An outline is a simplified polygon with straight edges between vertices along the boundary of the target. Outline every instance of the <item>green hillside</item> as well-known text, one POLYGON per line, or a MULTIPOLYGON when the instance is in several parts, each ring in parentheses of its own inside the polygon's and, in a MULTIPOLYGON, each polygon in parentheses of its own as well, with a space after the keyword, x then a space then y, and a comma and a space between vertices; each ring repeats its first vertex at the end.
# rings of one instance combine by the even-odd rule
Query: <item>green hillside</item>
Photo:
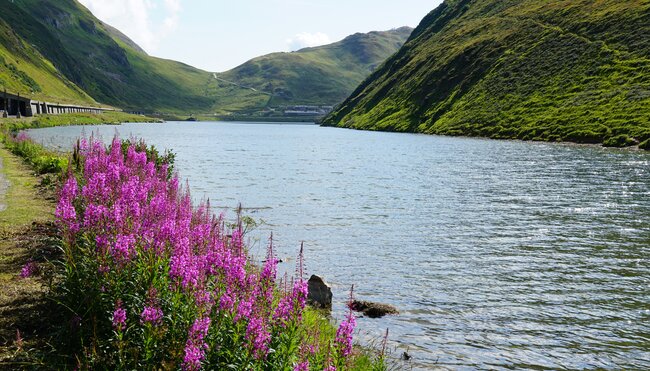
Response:
POLYGON ((217 75, 219 86, 223 89, 230 89, 236 94, 237 90, 252 91, 256 90, 265 94, 251 95, 259 99, 257 103, 270 105, 303 104, 334 105, 341 102, 374 70, 384 61, 401 47, 413 30, 409 26, 383 32, 357 33, 335 43, 323 46, 303 49, 289 53, 275 53, 255 58, 232 70, 217 75))
POLYGON ((118 30, 101 22, 76 0, 0 0, 0 57, 0 88, 57 101, 88 103, 95 101, 125 109, 150 113, 199 114, 254 112, 270 106, 301 104, 333 105, 340 102, 382 62, 400 48, 413 29, 404 27, 396 30, 353 35, 339 42, 321 47, 304 49, 293 53, 277 53, 254 59, 235 69, 221 74, 215 74, 177 62, 148 56, 139 46, 118 30))
POLYGON ((0 90, 4 90, 34 99, 59 103, 74 103, 97 104, 91 97, 64 76, 46 59, 33 47, 13 32, 11 28, 0 18, 0 90))
POLYGON ((632 145, 650 139, 650 1, 646 0, 545 0, 448 0, 426 16, 401 50, 359 86, 346 101, 324 120, 324 124, 361 129, 540 140, 598 143, 615 146, 632 145))
POLYGON ((2 11, 0 17, 25 43, 31 45, 53 64, 60 73, 98 101, 127 109, 150 111, 174 111, 187 112, 206 109, 212 105, 213 100, 207 97, 205 93, 211 74, 180 63, 151 57, 134 47, 112 29, 108 29, 85 8, 74 0, 20 0, 10 1, 2 0, 2 11))

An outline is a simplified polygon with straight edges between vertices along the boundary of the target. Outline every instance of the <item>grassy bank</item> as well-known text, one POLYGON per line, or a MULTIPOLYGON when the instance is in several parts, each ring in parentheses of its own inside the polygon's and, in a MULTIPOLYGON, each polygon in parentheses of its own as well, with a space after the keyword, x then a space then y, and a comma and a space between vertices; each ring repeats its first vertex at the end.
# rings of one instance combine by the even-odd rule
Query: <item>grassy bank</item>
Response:
POLYGON ((5 127, 11 127, 16 129, 41 128, 58 126, 85 125, 119 124, 126 122, 159 122, 162 120, 145 116, 132 114, 116 111, 115 112, 107 111, 101 114, 83 113, 76 113, 52 115, 42 115, 17 119, 15 118, 0 119, 0 124, 5 127))
POLYGON ((650 29, 650 6, 647 2, 614 0, 542 2, 530 0, 516 1, 480 0, 470 1, 455 1, 447 0, 425 17, 402 49, 391 57, 325 120, 323 124, 357 129, 556 142, 561 141, 602 145, 608 147, 631 147, 650 148, 650 73, 650 38, 645 37, 650 29))
POLYGON ((29 349, 47 349, 46 341, 49 325, 47 320, 51 307, 47 300, 48 286, 48 275, 40 274, 24 279, 20 277, 22 269, 26 266, 45 268, 57 251, 58 241, 53 224, 54 200, 51 192, 41 186, 42 178, 34 175, 29 167, 0 144, 0 158, 2 162, 2 174, 8 185, 6 194, 0 198, 0 203, 5 205, 6 209, 0 212, 0 293, 0 369, 14 369, 38 364, 34 357, 30 362, 26 356, 29 349))
POLYGON ((353 346, 352 337, 355 321, 351 311, 337 330, 324 313, 305 307, 307 287, 302 274, 291 280, 275 280, 276 261, 271 244, 266 262, 262 267, 249 260, 241 223, 231 224, 211 214, 208 205, 192 206, 188 193, 169 172, 170 157, 164 157, 142 144, 116 141, 107 150, 99 142, 84 146, 67 159, 47 151, 24 135, 6 132, 2 151, 7 177, 11 182, 7 197, 8 209, 1 213, 3 238, 0 255, 0 284, 7 289, 0 298, 0 367, 135 369, 154 367, 164 369, 275 369, 382 370, 386 368, 381 352, 353 346), (57 226, 52 223, 54 189, 58 189, 57 226), (9 150, 26 161, 21 161, 10 154, 9 150), (34 169, 45 176, 33 176, 34 169), (57 166, 42 167, 43 162, 57 166))

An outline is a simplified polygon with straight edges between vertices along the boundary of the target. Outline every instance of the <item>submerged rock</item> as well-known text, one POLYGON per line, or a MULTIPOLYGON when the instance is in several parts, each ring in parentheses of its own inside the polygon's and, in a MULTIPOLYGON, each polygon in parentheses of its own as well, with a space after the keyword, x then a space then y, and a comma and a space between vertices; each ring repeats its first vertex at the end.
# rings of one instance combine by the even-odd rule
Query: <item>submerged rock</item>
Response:
POLYGON ((328 309, 332 309, 332 292, 330 287, 320 276, 312 275, 308 282, 308 294, 307 298, 308 304, 316 308, 328 309))
POLYGON ((384 316, 388 314, 399 314, 398 309, 392 305, 365 301, 354 300, 349 307, 354 311, 360 312, 368 317, 373 318, 379 318, 384 316))

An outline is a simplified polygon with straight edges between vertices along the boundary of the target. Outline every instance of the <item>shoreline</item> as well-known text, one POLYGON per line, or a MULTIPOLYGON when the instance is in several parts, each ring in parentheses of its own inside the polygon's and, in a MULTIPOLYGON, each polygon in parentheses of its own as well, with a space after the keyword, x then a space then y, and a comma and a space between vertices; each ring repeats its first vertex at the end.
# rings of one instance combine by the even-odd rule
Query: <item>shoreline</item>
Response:
POLYGON ((334 125, 330 125, 317 122, 315 123, 321 127, 344 129, 356 131, 377 132, 383 133, 406 134, 452 138, 479 139, 483 140, 504 141, 508 141, 528 143, 554 144, 583 147, 637 151, 650 153, 650 149, 643 149, 639 147, 641 143, 631 146, 620 147, 610 146, 604 146, 603 143, 583 143, 567 141, 528 140, 516 138, 494 138, 482 136, 460 135, 432 134, 418 132, 398 131, 384 130, 364 129, 334 125))
MULTIPOLYGON (((59 330, 54 324, 62 323, 51 297, 53 277, 62 273, 52 266, 50 262, 62 259, 58 247, 61 243, 62 233, 54 223, 54 196, 48 192, 41 192, 37 187, 47 177, 33 175, 33 164, 24 152, 12 153, 5 143, 0 145, 0 159, 11 166, 0 167, 1 174, 6 174, 11 183, 9 190, 8 214, 0 211, 0 225, 3 237, 0 254, 0 285, 9 288, 10 295, 0 297, 0 366, 23 365, 31 365, 36 367, 55 364, 64 365, 75 360, 68 358, 72 354, 58 352, 52 344, 56 343, 53 333, 59 330), (42 261, 33 256, 41 254, 43 249, 52 250, 56 257, 42 261), (45 246, 48 236, 56 235, 59 244, 45 246), (24 275, 26 267, 36 263, 35 273, 24 275), (27 179, 24 184, 15 182, 15 177, 23 177, 27 179), (25 239, 38 244, 37 250, 33 244, 23 243, 25 239), (42 210, 24 199, 28 199, 41 206, 42 210), (22 198, 14 195, 15 191, 21 191, 22 198), (3 264, 8 259, 12 261, 11 265, 3 264), (19 172, 15 174, 14 169, 19 167, 19 172), (17 259, 12 255, 20 255, 17 259)), ((303 331, 319 331, 333 338, 336 330, 336 324, 323 314, 311 308, 305 308, 304 313, 306 320, 303 331)), ((348 360, 356 364, 375 365, 383 368, 384 356, 375 349, 354 345, 354 351, 348 360)), ((59 181, 49 182, 51 192, 59 181)), ((202 212, 200 206, 193 205, 198 212, 202 212)), ((348 354, 343 354, 341 359, 345 360, 348 354)))

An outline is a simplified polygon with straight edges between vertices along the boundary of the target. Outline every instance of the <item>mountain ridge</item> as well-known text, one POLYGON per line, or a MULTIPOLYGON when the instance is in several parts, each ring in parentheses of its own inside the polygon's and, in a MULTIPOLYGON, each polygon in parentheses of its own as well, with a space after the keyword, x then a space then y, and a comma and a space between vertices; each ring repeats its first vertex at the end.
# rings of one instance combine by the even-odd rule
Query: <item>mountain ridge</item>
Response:
POLYGON ((592 1, 486 0, 446 1, 426 16, 403 47, 362 83, 322 124, 360 129, 539 140, 602 143, 609 145, 630 145, 647 140, 650 136, 650 78, 647 72, 650 66, 650 1, 619 2, 611 0, 592 1))
POLYGON ((408 27, 402 27, 391 30, 352 34, 337 42, 321 46, 304 48, 293 52, 276 52, 254 58, 228 71, 216 74, 218 78, 230 83, 254 89, 267 96, 259 106, 297 104, 310 104, 333 105, 342 101, 354 88, 361 81, 403 44, 412 30, 408 27))
POLYGON ((99 102, 131 111, 165 114, 224 114, 261 111, 271 106, 310 104, 333 105, 343 100, 368 74, 401 46, 412 30, 404 28, 383 32, 358 33, 336 43, 286 54, 278 53, 255 58, 230 71, 219 74, 198 69, 183 63, 150 56, 124 33, 100 20, 76 0, 18 0, 4 3, 0 18, 6 36, 2 41, 4 48, 0 55, 9 62, 5 65, 0 63, 0 83, 13 92, 53 101, 91 103, 99 102), (276 71, 266 76, 240 73, 261 60, 276 71), (15 58, 9 49, 19 44, 28 49, 30 64, 15 58), (345 46, 356 41, 356 48, 345 46), (241 89, 245 84, 253 89, 241 89), (13 43, 12 38, 21 40, 13 43))

